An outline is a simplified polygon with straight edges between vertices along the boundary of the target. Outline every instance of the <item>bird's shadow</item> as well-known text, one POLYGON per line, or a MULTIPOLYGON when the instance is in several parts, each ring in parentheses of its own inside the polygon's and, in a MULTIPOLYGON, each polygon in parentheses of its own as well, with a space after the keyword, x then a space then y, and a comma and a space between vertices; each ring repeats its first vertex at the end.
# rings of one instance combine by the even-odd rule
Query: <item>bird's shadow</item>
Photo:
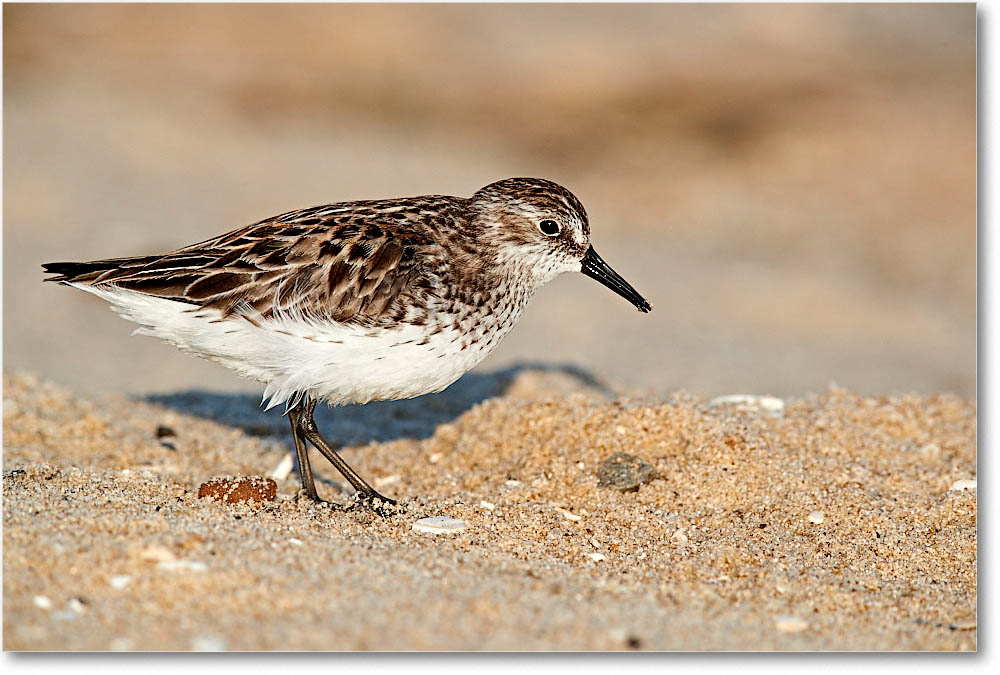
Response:
MULTIPOLYGON (((317 406, 315 419, 325 437, 332 442, 342 445, 359 445, 403 439, 421 439, 430 437, 438 426, 456 418, 482 401, 504 395, 519 374, 525 371, 538 371, 568 375, 577 380, 581 386, 610 397, 616 395, 613 390, 590 373, 572 365, 539 363, 521 363, 495 372, 467 374, 442 392, 399 401, 384 401, 341 407, 317 406)), ((142 400, 184 413, 243 429, 246 433, 257 436, 280 436, 289 433, 289 423, 280 406, 268 411, 262 410, 260 397, 252 394, 211 392, 198 389, 180 392, 146 395, 142 400)))

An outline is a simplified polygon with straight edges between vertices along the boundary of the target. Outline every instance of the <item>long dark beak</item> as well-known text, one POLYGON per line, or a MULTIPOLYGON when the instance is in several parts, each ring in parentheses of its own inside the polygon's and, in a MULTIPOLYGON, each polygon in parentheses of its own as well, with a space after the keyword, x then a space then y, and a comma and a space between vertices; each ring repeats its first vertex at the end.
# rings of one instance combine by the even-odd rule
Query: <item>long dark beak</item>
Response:
POLYGON ((640 312, 651 312, 652 306, 634 288, 611 268, 596 252, 591 245, 583 257, 581 269, 582 273, 598 281, 637 307, 640 312))

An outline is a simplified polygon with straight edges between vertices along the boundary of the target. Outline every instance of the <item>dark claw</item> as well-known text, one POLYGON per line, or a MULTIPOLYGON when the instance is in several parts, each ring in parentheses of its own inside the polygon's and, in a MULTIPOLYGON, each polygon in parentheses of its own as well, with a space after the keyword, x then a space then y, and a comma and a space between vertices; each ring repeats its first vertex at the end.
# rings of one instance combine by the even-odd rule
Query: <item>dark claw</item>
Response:
POLYGON ((319 497, 315 491, 310 491, 305 488, 300 488, 295 494, 295 500, 298 501, 305 499, 318 503, 325 503, 325 500, 319 497))
POLYGON ((356 492, 350 509, 352 509, 360 507, 371 511, 384 518, 388 518, 404 510, 397 501, 386 497, 374 491, 370 494, 363 495, 356 492))
POLYGON ((303 488, 298 491, 295 496, 295 502, 306 500, 317 505, 321 505, 336 510, 347 510, 341 504, 323 499, 316 494, 310 492, 303 488))

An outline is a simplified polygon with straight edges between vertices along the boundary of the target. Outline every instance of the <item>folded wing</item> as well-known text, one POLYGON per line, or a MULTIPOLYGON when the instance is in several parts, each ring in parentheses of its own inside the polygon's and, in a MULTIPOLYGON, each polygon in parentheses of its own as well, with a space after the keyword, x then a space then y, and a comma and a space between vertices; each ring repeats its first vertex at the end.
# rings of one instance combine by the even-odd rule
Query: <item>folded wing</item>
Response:
POLYGON ((372 323, 399 317, 405 310, 404 296, 414 287, 427 287, 428 266, 423 263, 434 244, 427 236, 403 227, 371 208, 363 216, 346 216, 336 205, 291 212, 167 254, 75 263, 51 263, 43 266, 53 281, 112 286, 222 311, 223 317, 239 316, 267 319, 283 313, 347 323, 372 323))

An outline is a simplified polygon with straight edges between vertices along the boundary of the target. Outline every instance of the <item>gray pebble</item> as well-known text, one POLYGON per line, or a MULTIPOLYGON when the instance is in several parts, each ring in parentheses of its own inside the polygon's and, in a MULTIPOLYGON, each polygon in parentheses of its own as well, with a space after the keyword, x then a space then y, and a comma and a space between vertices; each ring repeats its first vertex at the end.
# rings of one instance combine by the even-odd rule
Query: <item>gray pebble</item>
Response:
POLYGON ((649 482, 658 477, 655 468, 638 457, 621 452, 616 452, 603 462, 598 469, 599 487, 611 487, 624 491, 638 490, 639 485, 649 482))

